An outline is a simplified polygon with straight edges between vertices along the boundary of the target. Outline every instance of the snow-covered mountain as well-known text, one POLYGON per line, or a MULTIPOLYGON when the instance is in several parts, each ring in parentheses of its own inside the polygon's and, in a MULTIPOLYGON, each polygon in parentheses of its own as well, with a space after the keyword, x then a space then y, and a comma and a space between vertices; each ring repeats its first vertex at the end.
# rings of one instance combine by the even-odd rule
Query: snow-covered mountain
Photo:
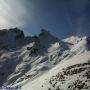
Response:
POLYGON ((62 40, 60 40, 52 35, 47 31, 43 29, 42 29, 40 34, 36 36, 28 37, 25 36, 23 32, 17 28, 11 28, 13 29, 5 30, 0 30, 0 87, 6 86, 10 86, 21 85, 23 90, 68 90, 78 90, 84 89, 85 90, 89 90, 90 84, 89 86, 90 80, 90 50, 90 38, 85 36, 86 37, 79 37, 73 36, 69 38, 62 40))

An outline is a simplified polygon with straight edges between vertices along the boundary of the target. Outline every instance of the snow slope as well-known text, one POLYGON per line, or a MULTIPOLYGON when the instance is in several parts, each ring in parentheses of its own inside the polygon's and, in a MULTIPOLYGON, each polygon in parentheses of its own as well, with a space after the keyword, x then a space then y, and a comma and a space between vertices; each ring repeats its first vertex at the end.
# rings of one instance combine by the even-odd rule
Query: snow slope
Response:
POLYGON ((90 61, 87 60, 90 60, 90 52, 86 52, 80 55, 77 55, 72 58, 71 59, 60 62, 57 66, 52 69, 45 74, 38 78, 34 80, 23 85, 22 90, 90 90, 90 61))
MULTIPOLYGON (((0 49, 0 87, 7 86, 22 85, 22 89, 25 90, 37 90, 38 87, 38 90, 60 90, 55 88, 57 88, 57 86, 53 87, 49 82, 54 77, 52 76, 56 77, 56 76, 60 71, 62 75, 63 72, 66 72, 68 67, 71 66, 75 65, 74 67, 70 68, 70 70, 76 68, 84 67, 79 63, 88 63, 89 58, 90 59, 89 55, 90 55, 89 51, 90 49, 90 38, 88 37, 77 37, 73 36, 69 38, 64 40, 60 40, 52 35, 47 31, 43 29, 39 35, 30 37, 25 37, 23 32, 17 28, 13 28, 15 29, 4 30, 0 31, 1 34, 0 35, 1 44, 0 49), (3 32, 6 33, 5 35, 2 35, 2 31, 3 32), (79 64, 81 65, 79 67, 75 64, 79 64), (61 69, 64 68, 63 70, 61 69), (10 39, 11 38, 13 39, 10 39)), ((70 77, 70 81, 74 76, 71 77, 70 75, 63 79, 66 79, 64 80, 66 84, 62 84, 63 86, 67 84, 68 85, 67 81, 68 81, 70 77)), ((84 71, 88 70, 89 65, 85 64, 86 70, 84 71)), ((58 86, 60 86, 62 82, 61 80, 59 83, 58 81, 58 86)), ((78 77, 79 74, 77 72, 76 76, 78 77)), ((61 90, 65 90, 62 86, 61 89, 61 90)), ((70 90, 74 90, 72 89, 67 89, 70 90)), ((81 75, 82 77, 82 73, 81 71, 81 75)), ((73 81, 75 81, 74 79, 73 81)), ((56 81, 56 78, 55 79, 56 81)))

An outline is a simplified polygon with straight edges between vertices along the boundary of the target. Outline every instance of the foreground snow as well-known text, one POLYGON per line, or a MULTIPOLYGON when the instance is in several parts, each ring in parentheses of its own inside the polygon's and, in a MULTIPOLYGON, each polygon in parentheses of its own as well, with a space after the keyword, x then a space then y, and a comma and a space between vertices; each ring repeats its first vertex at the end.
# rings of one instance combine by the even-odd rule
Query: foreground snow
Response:
POLYGON ((89 90, 90 84, 90 62, 87 61, 90 60, 90 52, 86 52, 80 55, 77 55, 74 57, 68 60, 60 62, 58 65, 51 70, 47 72, 47 73, 36 79, 32 81, 28 81, 28 83, 26 83, 26 84, 22 86, 22 90, 75 90, 73 89, 77 90, 75 89, 79 90, 83 89, 84 90, 89 90), (86 73, 88 73, 88 76, 85 76, 86 73), (75 82, 77 86, 75 87, 74 83, 75 85, 75 82), (85 84, 86 86, 83 85, 85 84), (77 71, 74 71, 75 70, 77 71), (88 82, 85 82, 86 81, 88 82))

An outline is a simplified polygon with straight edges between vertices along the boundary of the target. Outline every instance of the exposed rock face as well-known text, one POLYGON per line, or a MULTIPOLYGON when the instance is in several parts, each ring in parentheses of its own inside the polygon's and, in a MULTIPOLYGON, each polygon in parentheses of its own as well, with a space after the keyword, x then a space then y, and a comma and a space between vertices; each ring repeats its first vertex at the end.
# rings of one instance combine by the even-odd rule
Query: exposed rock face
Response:
POLYGON ((90 50, 90 37, 86 37, 87 45, 87 49, 90 50))
POLYGON ((12 35, 13 38, 17 37, 17 36, 21 38, 25 36, 24 35, 23 31, 19 30, 21 29, 15 28, 11 28, 13 29, 4 29, 0 30, 0 37, 3 37, 7 35, 11 37, 12 35))
POLYGON ((47 31, 45 29, 41 29, 41 34, 40 32, 39 36, 46 36, 50 35, 51 37, 51 34, 47 31))
POLYGON ((15 37, 15 39, 20 39, 25 37, 23 31, 19 30, 21 29, 15 28, 14 29, 10 29, 10 31, 16 34, 15 37))
POLYGON ((25 38, 23 31, 19 30, 21 29, 15 28, 11 28, 13 29, 6 29, 0 30, 0 47, 3 48, 5 47, 16 46, 16 45, 22 43, 19 41, 25 38))
POLYGON ((90 44, 90 37, 85 38, 87 39, 88 44, 90 44))

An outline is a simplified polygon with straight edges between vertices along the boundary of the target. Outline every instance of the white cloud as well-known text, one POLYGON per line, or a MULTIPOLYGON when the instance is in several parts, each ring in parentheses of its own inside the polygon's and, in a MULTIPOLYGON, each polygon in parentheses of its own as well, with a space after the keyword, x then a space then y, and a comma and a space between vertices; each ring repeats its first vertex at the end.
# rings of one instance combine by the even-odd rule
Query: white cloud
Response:
POLYGON ((18 27, 23 25, 25 23, 25 19, 28 17, 28 13, 27 8, 22 4, 24 4, 22 0, 0 0, 0 29, 3 28, 7 28, 11 27, 18 26, 18 27))

